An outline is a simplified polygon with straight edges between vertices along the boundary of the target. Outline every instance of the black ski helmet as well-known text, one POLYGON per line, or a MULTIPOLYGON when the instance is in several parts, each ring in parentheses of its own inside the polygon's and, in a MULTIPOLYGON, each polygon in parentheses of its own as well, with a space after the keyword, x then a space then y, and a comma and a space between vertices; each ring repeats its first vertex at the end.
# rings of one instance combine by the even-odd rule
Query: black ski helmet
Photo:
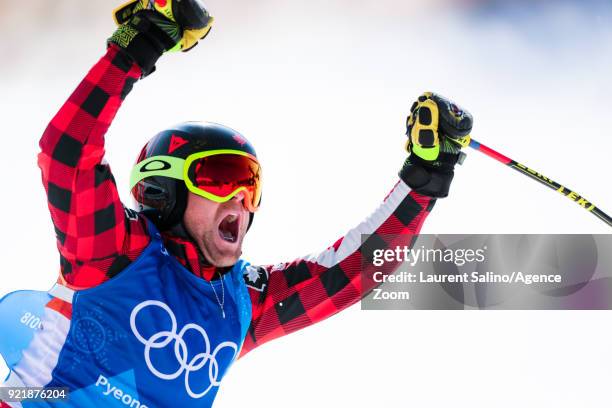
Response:
MULTIPOLYGON (((146 169, 137 170, 138 164, 144 160, 158 156, 167 156, 185 159, 192 154, 211 150, 228 149, 242 151, 256 157, 256 153, 250 142, 238 132, 228 127, 219 124, 206 122, 185 122, 162 131, 153 137, 142 149, 132 172, 146 169)), ((153 175, 142 179, 132 186, 131 193, 138 211, 144 213, 161 230, 167 230, 182 223, 187 201, 187 188, 184 181, 169 177, 157 175, 153 175)), ((253 213, 250 213, 249 228, 253 219, 253 213)), ((168 163, 160 160, 160 165, 168 163)))

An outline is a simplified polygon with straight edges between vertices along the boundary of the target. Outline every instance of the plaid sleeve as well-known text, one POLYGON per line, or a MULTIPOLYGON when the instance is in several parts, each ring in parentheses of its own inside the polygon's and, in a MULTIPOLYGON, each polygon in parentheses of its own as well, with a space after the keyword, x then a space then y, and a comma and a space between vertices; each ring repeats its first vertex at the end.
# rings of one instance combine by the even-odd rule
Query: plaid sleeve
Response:
MULTIPOLYGON (((369 272, 374 270, 370 256, 361 257, 373 248, 382 249, 399 246, 412 246, 423 223, 435 203, 434 199, 412 192, 407 185, 399 181, 378 209, 363 222, 321 253, 298 259, 290 263, 257 267, 253 267, 245 276, 252 303, 252 320, 241 355, 264 343, 316 323, 358 302, 364 293, 369 292, 375 285, 373 281, 362 282, 362 269, 367 277, 369 272), (362 243, 362 234, 372 234, 362 243)), ((398 267, 399 263, 386 262, 384 273, 390 273, 398 267)))
POLYGON ((78 287, 91 287, 104 281, 126 266, 148 243, 144 222, 136 215, 123 207, 109 166, 103 160, 104 152, 104 136, 123 101, 141 75, 140 68, 115 46, 110 46, 106 53, 93 67, 48 125, 39 143, 41 150, 38 156, 38 161, 61 256, 62 275, 68 283, 78 287))

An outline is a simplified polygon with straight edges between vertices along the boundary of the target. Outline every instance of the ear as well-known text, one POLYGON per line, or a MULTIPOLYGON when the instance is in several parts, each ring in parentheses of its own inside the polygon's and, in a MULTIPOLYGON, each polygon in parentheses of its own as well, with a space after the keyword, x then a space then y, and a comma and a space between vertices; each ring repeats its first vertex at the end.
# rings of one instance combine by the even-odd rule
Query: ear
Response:
POLYGON ((162 221, 162 226, 160 226, 160 230, 168 230, 175 226, 183 223, 184 215, 190 195, 184 183, 180 182, 172 183, 175 189, 174 194, 175 199, 171 209, 170 207, 167 212, 168 216, 162 221))

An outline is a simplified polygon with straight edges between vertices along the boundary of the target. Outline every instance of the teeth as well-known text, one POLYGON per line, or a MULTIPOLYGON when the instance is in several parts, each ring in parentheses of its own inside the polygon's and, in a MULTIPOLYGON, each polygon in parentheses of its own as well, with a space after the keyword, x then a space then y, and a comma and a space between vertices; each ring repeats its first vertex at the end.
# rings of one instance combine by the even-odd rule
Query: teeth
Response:
POLYGON ((221 231, 221 235, 223 239, 230 242, 234 242, 235 240, 234 236, 229 232, 223 231, 221 231))
POLYGON ((237 241, 237 227, 238 229, 237 221, 239 218, 239 214, 231 213, 224 217, 219 226, 219 233, 222 239, 228 242, 232 242, 232 243, 237 241))

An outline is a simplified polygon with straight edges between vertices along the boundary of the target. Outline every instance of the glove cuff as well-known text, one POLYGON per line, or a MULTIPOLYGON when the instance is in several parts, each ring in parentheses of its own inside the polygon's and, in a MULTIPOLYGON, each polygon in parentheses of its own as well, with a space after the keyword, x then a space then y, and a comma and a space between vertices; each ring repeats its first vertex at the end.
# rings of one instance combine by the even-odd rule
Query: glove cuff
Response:
POLYGON ((107 41, 108 46, 112 43, 118 45, 141 69, 143 78, 155 71, 155 64, 164 52, 175 46, 175 41, 159 27, 149 19, 149 14, 155 12, 146 10, 138 13, 127 23, 120 26, 111 37, 107 41))
POLYGON ((142 34, 137 34, 130 42, 129 44, 125 45, 117 41, 114 36, 108 40, 107 45, 115 44, 120 48, 122 52, 132 59, 140 68, 142 73, 142 77, 145 77, 155 71, 155 64, 164 52, 153 44, 142 34))
POLYGON ((448 173, 453 171, 456 164, 460 161, 461 155, 460 153, 452 153, 448 152, 440 151, 437 158, 433 161, 426 160, 419 156, 414 152, 410 155, 408 159, 411 163, 418 164, 433 171, 444 173, 448 173))
POLYGON ((450 186, 454 176, 453 165, 436 168, 434 166, 423 164, 427 162, 412 154, 405 162, 398 175, 411 189, 420 194, 435 198, 443 198, 448 196, 450 186))

